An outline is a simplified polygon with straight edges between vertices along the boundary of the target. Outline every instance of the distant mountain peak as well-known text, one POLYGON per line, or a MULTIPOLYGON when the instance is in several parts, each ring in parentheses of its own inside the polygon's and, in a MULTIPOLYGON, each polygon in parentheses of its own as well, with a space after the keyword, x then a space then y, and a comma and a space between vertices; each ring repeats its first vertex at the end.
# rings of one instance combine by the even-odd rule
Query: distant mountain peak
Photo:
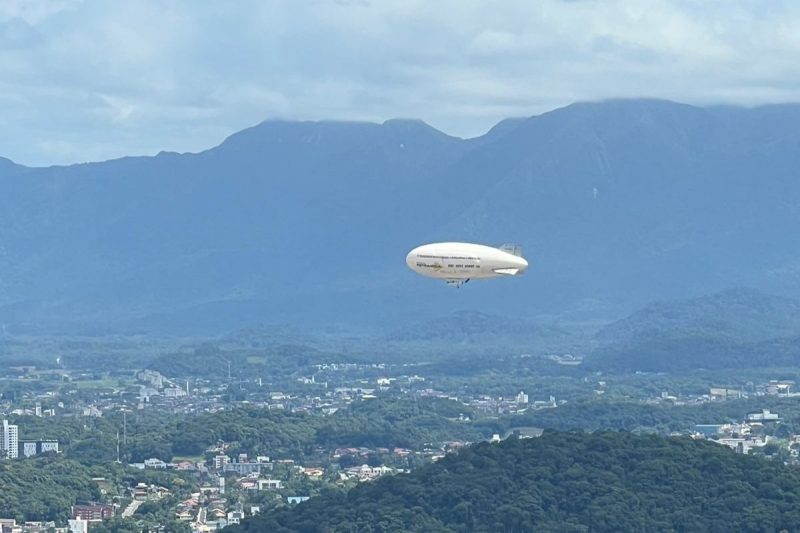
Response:
POLYGON ((392 118, 384 121, 381 125, 381 127, 407 132, 426 134, 432 134, 450 137, 453 137, 432 126, 423 120, 414 118, 392 118))
POLYGON ((382 124, 384 126, 396 127, 413 128, 435 129, 424 121, 420 119, 412 118, 393 118, 385 120, 382 124))
POLYGON ((235 146, 248 147, 271 144, 284 145, 288 144, 330 146, 376 143, 382 140, 401 141, 404 137, 411 141, 420 141, 431 142, 451 140, 455 142, 457 138, 449 136, 418 119, 390 119, 382 123, 355 121, 322 120, 316 121, 268 120, 231 135, 219 147, 225 149, 235 146))

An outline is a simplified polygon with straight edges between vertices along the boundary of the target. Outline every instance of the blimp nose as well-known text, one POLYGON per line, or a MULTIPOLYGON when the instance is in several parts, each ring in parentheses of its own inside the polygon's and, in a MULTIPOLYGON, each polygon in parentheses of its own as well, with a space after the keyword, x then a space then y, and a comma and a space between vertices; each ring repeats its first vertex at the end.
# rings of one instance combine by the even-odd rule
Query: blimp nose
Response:
POLYGON ((406 258, 406 262, 409 268, 411 268, 415 261, 414 258, 415 253, 416 249, 413 250, 407 254, 406 258))

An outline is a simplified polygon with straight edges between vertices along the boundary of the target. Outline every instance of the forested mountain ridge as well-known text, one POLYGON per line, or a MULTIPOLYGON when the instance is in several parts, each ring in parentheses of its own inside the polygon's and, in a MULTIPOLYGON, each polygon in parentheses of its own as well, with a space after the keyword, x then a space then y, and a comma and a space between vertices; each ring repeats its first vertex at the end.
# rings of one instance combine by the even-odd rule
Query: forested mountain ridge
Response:
POLYGON ((594 318, 614 318, 654 300, 680 298, 743 285, 799 297, 800 184, 797 180, 800 105, 772 106, 751 109, 694 107, 665 101, 625 100, 571 105, 536 117, 504 121, 480 138, 464 140, 445 135, 417 120, 368 123, 270 121, 232 135, 219 146, 194 155, 169 153, 62 167, 29 168, 0 161, 0 322, 9 333, 76 332, 220 333, 263 322, 394 326, 463 309, 478 309, 491 315, 527 317, 575 312, 594 318), (531 264, 526 277, 473 284, 457 292, 407 271, 404 255, 417 244, 440 239, 522 244, 531 264))
POLYGON ((713 330, 718 333, 735 339, 755 341, 794 335, 800 333, 800 300, 767 294, 753 289, 737 288, 695 298, 652 303, 627 317, 605 327, 596 335, 597 339, 604 342, 627 341, 650 337, 655 333, 662 331, 688 328, 713 330))
POLYGON ((677 371, 698 368, 718 369, 763 366, 796 366, 800 360, 800 301, 784 297, 770 295, 751 289, 733 289, 702 297, 655 303, 605 327, 595 337, 597 345, 586 362, 589 368, 608 370, 639 371, 677 371))
POLYGON ((750 456, 735 455, 732 450, 709 442, 616 432, 576 433, 547 432, 539 439, 507 440, 499 444, 481 443, 407 475, 399 475, 359 486, 345 494, 324 495, 268 516, 249 519, 228 531, 322 532, 465 531, 550 532, 729 531, 733 523, 738 531, 796 531, 800 526, 800 474, 795 469, 750 456))

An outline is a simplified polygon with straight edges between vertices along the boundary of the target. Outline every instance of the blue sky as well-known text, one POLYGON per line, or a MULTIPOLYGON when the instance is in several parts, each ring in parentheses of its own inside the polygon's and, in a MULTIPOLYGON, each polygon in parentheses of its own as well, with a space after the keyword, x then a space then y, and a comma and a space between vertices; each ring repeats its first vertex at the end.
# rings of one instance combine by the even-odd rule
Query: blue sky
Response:
POLYGON ((659 97, 697 104, 757 104, 800 101, 800 2, 778 1, 457 0, 238 0, 234 1, 172 0, 1 0, 0 5, 0 156, 35 166, 102 160, 127 155, 154 154, 162 150, 198 151, 218 144, 229 134, 269 118, 362 120, 381 121, 392 117, 419 118, 454 136, 479 136, 502 118, 537 114, 576 101, 621 97, 659 97))

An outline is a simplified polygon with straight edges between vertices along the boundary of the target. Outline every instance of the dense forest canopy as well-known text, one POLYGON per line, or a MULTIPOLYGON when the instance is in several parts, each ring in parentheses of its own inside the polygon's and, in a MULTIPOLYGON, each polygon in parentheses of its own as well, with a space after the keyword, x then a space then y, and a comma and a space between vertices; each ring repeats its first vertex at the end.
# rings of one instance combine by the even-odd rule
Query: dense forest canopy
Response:
POLYGON ((499 444, 481 443, 409 474, 391 477, 357 487, 346 494, 332 494, 310 500, 296 507, 246 521, 240 526, 229 529, 234 533, 262 531, 289 532, 383 532, 404 531, 433 532, 501 531, 510 532, 730 531, 733 524, 740 531, 796 531, 800 526, 800 471, 756 457, 737 455, 729 449, 706 441, 606 431, 593 433, 573 432, 547 432, 539 439, 507 440, 499 444))

